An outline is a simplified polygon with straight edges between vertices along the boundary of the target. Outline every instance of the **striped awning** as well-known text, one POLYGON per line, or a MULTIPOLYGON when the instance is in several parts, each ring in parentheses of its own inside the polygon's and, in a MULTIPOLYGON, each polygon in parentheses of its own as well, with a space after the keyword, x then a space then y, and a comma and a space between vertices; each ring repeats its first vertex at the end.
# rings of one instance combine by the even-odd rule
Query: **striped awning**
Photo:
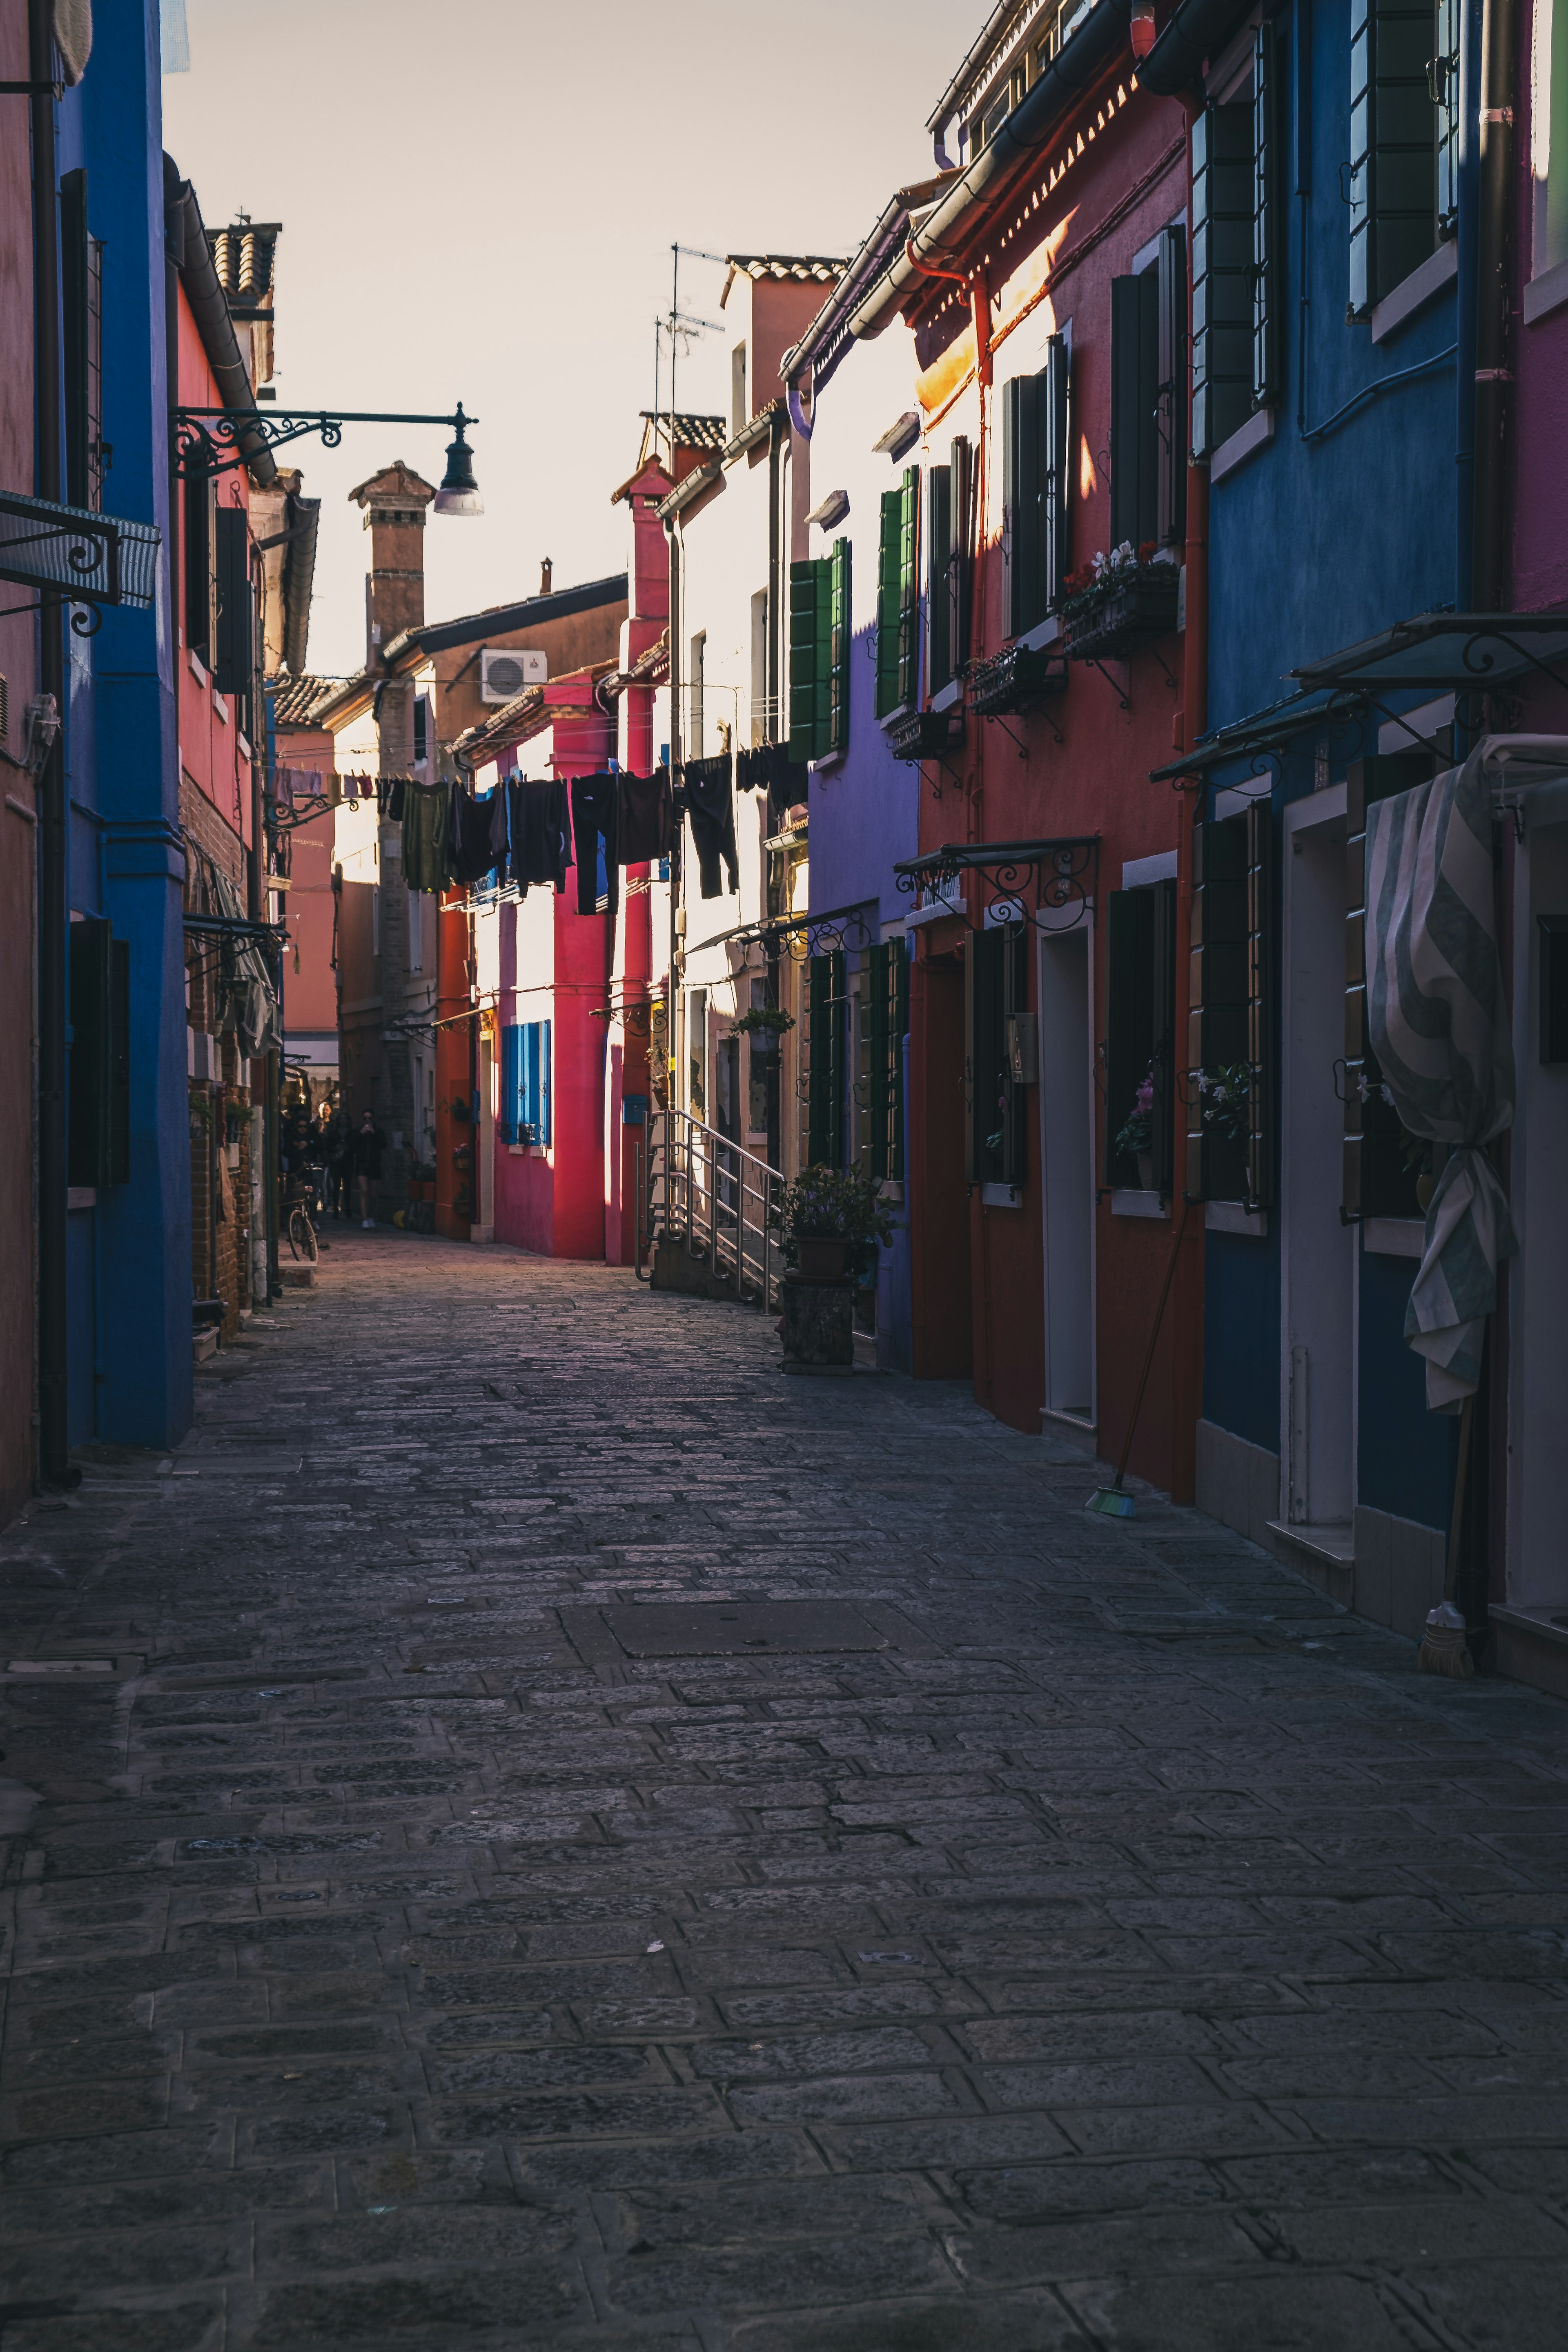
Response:
POLYGON ((1519 1248, 1507 1201, 1485 1146, 1513 1121, 1515 1066, 1494 923, 1491 795, 1479 749, 1462 766, 1368 808, 1366 827, 1366 974, 1370 1038, 1398 1118, 1411 1135, 1449 1147, 1427 1210, 1425 1252, 1413 1286, 1404 1336, 1426 1360, 1428 1409, 1454 1412, 1478 1389, 1486 1318, 1496 1306, 1498 1265, 1519 1248))

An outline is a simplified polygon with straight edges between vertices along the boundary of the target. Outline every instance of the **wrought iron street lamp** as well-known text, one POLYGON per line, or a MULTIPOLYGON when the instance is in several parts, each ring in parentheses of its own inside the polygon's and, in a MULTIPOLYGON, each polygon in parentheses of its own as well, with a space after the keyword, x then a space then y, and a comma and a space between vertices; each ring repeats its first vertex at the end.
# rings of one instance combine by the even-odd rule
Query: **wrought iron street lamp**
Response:
POLYGON ((466 432, 477 420, 466 415, 460 403, 450 415, 348 411, 283 412, 258 407, 176 407, 173 412, 176 443, 176 473, 184 481, 237 469, 261 452, 317 433, 327 448, 339 446, 346 424, 443 425, 454 428, 456 437, 448 446, 447 474, 434 501, 436 512, 458 515, 482 514, 482 502, 475 482, 466 432))

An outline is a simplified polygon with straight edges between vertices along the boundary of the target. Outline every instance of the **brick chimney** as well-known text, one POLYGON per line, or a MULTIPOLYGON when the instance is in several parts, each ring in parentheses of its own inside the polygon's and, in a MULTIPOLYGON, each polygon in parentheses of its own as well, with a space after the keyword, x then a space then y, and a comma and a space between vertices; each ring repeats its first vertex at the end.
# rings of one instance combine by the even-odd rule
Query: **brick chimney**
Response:
POLYGON ((425 618, 423 543, 426 510, 436 490, 399 460, 357 487, 349 495, 363 509, 364 528, 371 533, 371 569, 366 576, 366 666, 374 670, 382 667, 382 648, 407 628, 419 625, 425 618))
POLYGON ((552 592, 552 559, 546 557, 542 562, 540 594, 547 597, 552 592))

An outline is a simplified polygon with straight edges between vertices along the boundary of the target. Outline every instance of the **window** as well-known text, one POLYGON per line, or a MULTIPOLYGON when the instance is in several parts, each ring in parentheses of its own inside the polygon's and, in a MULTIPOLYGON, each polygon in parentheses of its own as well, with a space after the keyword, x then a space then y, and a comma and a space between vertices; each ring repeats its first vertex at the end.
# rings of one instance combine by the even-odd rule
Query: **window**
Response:
POLYGON ((749 421, 747 346, 742 341, 731 349, 731 436, 739 435, 749 421))
POLYGON ((807 969, 807 1091, 809 1165, 843 1166, 845 1139, 845 1039, 847 1000, 846 956, 841 950, 811 958, 807 969))
POLYGON ((1172 1195, 1173 1174, 1173 1086, 1175 1054, 1175 880, 1166 879, 1108 895, 1107 1034, 1103 1047, 1105 1072, 1105 1180, 1112 1188, 1152 1189, 1164 1200, 1172 1195), (1147 1144, 1120 1141, 1147 1103, 1147 1144))
POLYGON ((1367 1024, 1364 956, 1365 820, 1367 809, 1379 800, 1410 789, 1430 778, 1434 762, 1427 754, 1414 751, 1351 761, 1347 772, 1347 850, 1345 1055, 1342 1087, 1344 1107, 1342 1209, 1349 1221, 1361 1217, 1415 1217, 1422 1213, 1415 1192, 1417 1167, 1403 1149, 1405 1130, 1393 1107, 1384 1096, 1381 1068, 1371 1047, 1367 1024))
POLYGON ((876 663, 876 716, 880 719, 914 703, 918 689, 917 631, 918 625, 918 520, 920 469, 912 466, 905 470, 900 488, 884 493, 880 500, 876 663))
POLYGON ((704 708, 706 631, 692 635, 689 648, 689 756, 695 759, 703 756, 705 719, 704 708))
MULTIPOLYGON (((1531 273, 1537 276, 1568 258, 1568 0, 1537 0, 1532 13, 1531 187, 1533 205, 1531 273)), ((1448 30, 1444 18, 1457 7, 1457 0, 1440 0, 1438 47, 1458 47, 1457 23, 1448 30)), ((1457 80, 1457 59, 1444 58, 1457 80)))
POLYGON ((967 1123, 966 1128, 966 1175, 970 1182, 1023 1185, 1026 1169, 1025 1108, 1029 1097, 1014 1077, 1008 1038, 1013 1019, 1027 1008, 1027 943, 1033 933, 1027 922, 1011 922, 967 935, 965 943, 967 1123))
POLYGON ((1458 194, 1460 35, 1458 0, 1351 0, 1350 316, 1362 320, 1456 230, 1458 194))
POLYGON ((1068 344, 1063 334, 1049 338, 1047 367, 1037 374, 1012 379, 1003 386, 1003 479, 1007 561, 1007 634, 1014 637, 1026 634, 1047 617, 1061 593, 1068 557, 1068 344))
POLYGON ((835 541, 830 557, 793 562, 790 569, 789 720, 788 749, 793 762, 820 760, 847 748, 848 729, 850 625, 850 542, 843 537, 835 541))
POLYGON ((416 766, 421 766, 427 761, 429 754, 429 698, 420 693, 415 697, 413 710, 413 759, 416 766))
POLYGON ((551 1021, 541 1021, 501 1027, 500 1115, 498 1123, 504 1142, 550 1147, 552 1139, 551 1021))
POLYGON ((908 960, 903 938, 874 944, 869 950, 870 1068, 869 1072, 871 1173, 877 1179, 901 1182, 904 1176, 904 1047, 908 1026, 908 960))
POLYGON ((1258 410, 1274 405, 1280 397, 1280 282, 1282 243, 1282 75, 1275 26, 1268 22, 1256 28, 1248 86, 1224 104, 1208 104, 1193 127, 1192 448, 1198 458, 1211 455, 1258 410))
POLYGON ((129 943, 113 939, 109 920, 90 918, 72 920, 69 929, 69 1005, 71 1030, 68 1082, 68 1182, 73 1187, 98 1187, 130 1181, 129 943))
POLYGON ((1111 545, 1170 544, 1184 537, 1185 413, 1183 354, 1185 296, 1185 237, 1180 226, 1161 233, 1156 261, 1139 276, 1112 280, 1110 466, 1111 545))
POLYGON ((100 510, 109 453, 101 434, 101 244, 88 233, 87 171, 79 168, 62 175, 59 191, 60 275, 61 278, 66 501, 80 509, 100 510))

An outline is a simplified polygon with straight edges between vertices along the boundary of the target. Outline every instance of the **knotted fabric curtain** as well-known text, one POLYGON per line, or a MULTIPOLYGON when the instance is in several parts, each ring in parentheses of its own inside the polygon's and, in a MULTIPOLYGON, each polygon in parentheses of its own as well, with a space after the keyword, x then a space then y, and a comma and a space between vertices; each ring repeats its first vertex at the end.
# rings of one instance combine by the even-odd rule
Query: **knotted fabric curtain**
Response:
POLYGON ((1426 1360, 1427 1409, 1455 1413, 1479 1385, 1485 1320, 1496 1306, 1498 1265, 1519 1246, 1502 1187, 1484 1148, 1515 1116, 1515 1071, 1493 915, 1492 814, 1479 751, 1462 765, 1413 790, 1373 803, 1366 814, 1366 954, 1369 1034, 1397 1116, 1412 1135, 1450 1147, 1426 1213, 1425 1252, 1412 1288, 1404 1333, 1408 1344, 1426 1360))

